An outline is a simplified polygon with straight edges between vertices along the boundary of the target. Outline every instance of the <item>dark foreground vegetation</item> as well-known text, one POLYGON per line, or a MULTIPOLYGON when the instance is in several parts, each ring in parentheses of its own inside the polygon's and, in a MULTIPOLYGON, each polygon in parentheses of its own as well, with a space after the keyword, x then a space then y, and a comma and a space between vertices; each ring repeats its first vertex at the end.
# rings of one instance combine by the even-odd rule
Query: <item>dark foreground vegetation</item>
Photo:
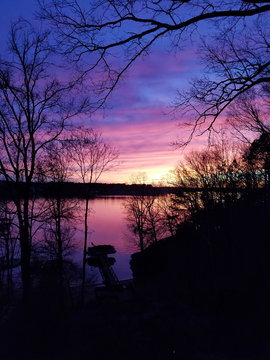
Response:
MULTIPOLYGON (((234 357, 244 359, 268 358, 270 353, 269 345, 270 325, 270 308, 269 304, 270 296, 270 269, 269 256, 270 252, 269 235, 270 196, 267 191, 263 193, 256 191, 225 207, 217 205, 210 210, 203 210, 180 227, 174 237, 166 239, 148 247, 144 252, 133 254, 131 264, 135 280, 145 294, 162 302, 170 301, 177 314, 182 306, 186 306, 194 316, 187 325, 192 327, 194 332, 192 338, 200 348, 207 352, 211 359, 230 359, 234 357)), ((176 314, 176 322, 182 322, 182 314, 178 319, 176 314)))
POLYGON ((84 306, 80 301, 80 292, 70 285, 78 279, 77 269, 68 263, 64 263, 65 275, 59 283, 58 262, 36 263, 32 270, 33 285, 31 295, 26 302, 22 300, 19 288, 13 287, 13 296, 2 287, 1 298, 1 313, 0 342, 2 359, 108 359, 134 359, 140 358, 171 359, 268 359, 270 352, 269 345, 270 325, 270 267, 269 258, 270 248, 268 232, 269 226, 270 197, 268 191, 251 191, 239 200, 231 201, 224 206, 217 204, 210 209, 201 210, 180 225, 175 236, 151 244, 144 250, 132 256, 131 265, 134 276, 134 296, 124 299, 118 296, 94 299, 93 283, 87 282, 87 289, 93 294, 87 297, 84 306))

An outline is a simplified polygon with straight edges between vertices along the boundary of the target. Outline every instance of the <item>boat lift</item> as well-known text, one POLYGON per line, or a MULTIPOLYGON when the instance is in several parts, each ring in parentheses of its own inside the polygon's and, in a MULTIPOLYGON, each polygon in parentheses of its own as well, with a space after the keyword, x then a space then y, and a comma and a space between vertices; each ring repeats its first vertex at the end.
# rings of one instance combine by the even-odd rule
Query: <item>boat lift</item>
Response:
POLYGON ((117 288, 121 287, 120 282, 112 267, 116 261, 114 257, 108 257, 108 255, 116 253, 115 248, 111 245, 99 245, 97 246, 93 246, 88 248, 87 254, 89 257, 86 261, 89 266, 97 267, 101 274, 103 281, 104 285, 109 288, 117 288))

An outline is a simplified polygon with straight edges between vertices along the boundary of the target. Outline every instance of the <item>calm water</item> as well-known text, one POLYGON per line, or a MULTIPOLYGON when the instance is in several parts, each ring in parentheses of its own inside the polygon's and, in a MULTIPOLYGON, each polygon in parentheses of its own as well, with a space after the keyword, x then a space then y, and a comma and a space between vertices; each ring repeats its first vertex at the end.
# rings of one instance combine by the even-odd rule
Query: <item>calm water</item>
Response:
MULTIPOLYGON (((91 211, 88 222, 88 245, 91 246, 91 243, 98 245, 109 244, 114 246, 117 252, 117 253, 113 255, 116 259, 116 263, 113 267, 117 275, 120 280, 127 279, 132 277, 132 273, 129 265, 130 255, 137 250, 132 243, 126 224, 124 205, 124 201, 125 197, 102 197, 91 200, 89 204, 91 211)), ((76 262, 80 263, 82 255, 84 236, 83 232, 84 228, 83 221, 77 221, 76 225, 77 229, 75 236, 76 240, 76 248, 74 256, 76 262)), ((83 219, 84 201, 80 201, 81 214, 80 218, 83 219)), ((93 271, 87 265, 87 272, 93 271)))

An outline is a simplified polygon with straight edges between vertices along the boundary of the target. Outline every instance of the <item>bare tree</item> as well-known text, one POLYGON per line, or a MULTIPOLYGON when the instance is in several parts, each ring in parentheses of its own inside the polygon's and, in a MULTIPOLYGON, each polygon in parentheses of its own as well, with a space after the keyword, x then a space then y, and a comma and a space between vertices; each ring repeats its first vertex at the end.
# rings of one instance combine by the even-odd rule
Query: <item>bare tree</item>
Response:
POLYGON ((91 184, 96 183, 104 172, 109 170, 116 165, 116 161, 119 155, 119 154, 116 148, 105 142, 105 141, 102 137, 102 133, 91 128, 84 128, 82 127, 75 130, 69 138, 64 142, 69 155, 80 178, 85 185, 87 185, 86 192, 85 206, 84 223, 84 239, 83 262, 82 289, 82 297, 84 293, 85 281, 86 255, 87 251, 88 226, 89 204, 92 189, 91 188, 91 184))
POLYGON ((0 269, 1 276, 6 270, 7 285, 8 293, 11 289, 12 283, 13 267, 18 266, 19 253, 18 238, 19 240, 18 228, 16 222, 16 212, 12 203, 8 200, 1 200, 0 203, 0 269))
POLYGON ((11 27, 9 43, 9 51, 5 56, 5 60, 0 60, 0 174, 11 186, 12 196, 17 212, 21 253, 21 267, 24 289, 29 288, 30 278, 31 237, 29 233, 30 222, 29 215, 29 204, 31 185, 35 175, 37 159, 47 145, 61 134, 67 119, 86 108, 88 102, 84 101, 74 111, 74 104, 72 100, 72 90, 76 86, 73 81, 62 84, 53 75, 53 67, 50 62, 52 54, 48 41, 49 33, 36 33, 29 24, 23 21, 17 23, 11 27), (69 97, 65 96, 69 92, 69 97))
POLYGON ((145 203, 145 195, 135 195, 131 197, 128 197, 125 201, 125 209, 127 216, 127 221, 128 227, 138 240, 138 246, 141 252, 146 248, 148 242, 147 241, 148 228, 147 227, 147 207, 145 203))
POLYGON ((148 231, 150 237, 150 241, 155 243, 157 242, 159 238, 159 234, 161 233, 161 226, 160 228, 161 219, 158 206, 156 197, 147 197, 146 199, 145 206, 146 204, 147 214, 146 212, 147 217, 148 231))
POLYGON ((175 185, 178 186, 182 193, 178 199, 182 198, 179 203, 180 206, 185 206, 189 214, 196 214, 202 209, 212 209, 219 203, 222 207, 228 201, 235 201, 238 197, 237 190, 242 189, 246 187, 246 167, 242 158, 243 154, 242 149, 236 144, 232 144, 225 138, 223 138, 208 149, 194 152, 187 156, 184 162, 180 163, 175 170, 175 185))
POLYGON ((178 225, 180 216, 179 209, 173 206, 172 198, 161 196, 149 196, 142 192, 143 188, 138 188, 138 191, 131 197, 129 197, 125 200, 124 205, 127 216, 127 221, 128 227, 137 240, 135 242, 141 251, 145 249, 149 244, 156 243, 165 236, 171 235, 174 236, 178 225))
POLYGON ((158 201, 158 205, 161 222, 161 226, 164 232, 165 233, 169 233, 173 237, 176 233, 177 229, 180 222, 183 221, 183 213, 184 213, 183 209, 179 209, 179 207, 174 205, 175 200, 175 196, 173 195, 168 195, 170 194, 163 196, 159 197, 158 201))
POLYGON ((216 34, 209 40, 203 41, 201 52, 206 68, 206 72, 205 76, 193 81, 190 89, 185 92, 179 92, 178 104, 176 102, 176 107, 190 112, 195 122, 190 123, 193 129, 191 135, 198 129, 201 134, 207 130, 211 131, 215 122, 219 115, 229 110, 231 115, 235 109, 239 119, 234 124, 247 123, 244 127, 257 131, 264 124, 258 120, 258 114, 262 115, 262 111, 258 111, 258 107, 254 105, 254 94, 257 93, 261 100, 268 96, 268 91, 270 79, 270 64, 268 56, 269 43, 268 39, 270 30, 268 21, 265 14, 260 16, 252 21, 247 19, 243 24, 243 27, 230 28, 230 24, 221 31, 216 34), (244 110, 248 118, 240 120, 239 116, 243 109, 244 104, 248 107, 244 110), (240 103, 242 108, 238 109, 240 103))
POLYGON ((157 196, 150 196, 147 192, 147 177, 146 173, 142 172, 131 177, 131 182, 135 185, 139 185, 135 188, 134 186, 135 191, 132 197, 127 197, 124 203, 124 207, 127 215, 127 221, 128 227, 135 236, 136 240, 136 244, 142 252, 149 244, 158 242, 164 232, 161 226, 161 219, 157 196))
POLYGON ((270 133, 265 131, 261 135, 261 136, 253 141, 250 146, 247 150, 244 156, 250 173, 252 174, 253 185, 255 183, 257 188, 263 184, 265 188, 269 189, 270 179, 270 133))
POLYGON ((269 83, 270 77, 269 73, 270 63, 268 54, 269 44, 269 26, 268 19, 270 7, 269 1, 247 1, 239 0, 231 2, 197 0, 181 1, 156 1, 152 0, 142 1, 94 1, 87 7, 78 1, 73 0, 66 2, 59 0, 44 1, 40 0, 40 16, 44 19, 49 19, 57 31, 59 47, 64 54, 70 55, 83 71, 83 77, 91 74, 93 69, 95 74, 100 74, 92 78, 98 90, 97 106, 102 106, 123 75, 139 57, 148 54, 152 47, 162 39, 169 38, 169 44, 177 51, 187 45, 186 39, 192 38, 196 43, 204 44, 207 75, 201 79, 193 81, 190 91, 182 93, 176 104, 176 108, 192 110, 193 132, 197 129, 201 131, 210 130, 218 116, 239 96, 251 88, 269 83), (206 41, 205 31, 206 26, 212 33, 211 40, 206 41), (117 61, 121 56, 121 62, 117 61))
POLYGON ((250 145, 253 140, 257 138, 261 135, 266 133, 270 133, 269 110, 269 102, 266 90, 263 94, 253 89, 248 91, 244 94, 239 97, 230 108, 230 110, 228 113, 227 122, 231 131, 233 136, 240 141, 249 145, 250 145))
POLYGON ((60 142, 49 143, 47 147, 47 156, 43 160, 42 165, 47 181, 53 182, 54 186, 57 186, 54 196, 46 200, 46 211, 43 217, 44 242, 43 249, 49 255, 50 259, 57 261, 60 284, 62 284, 63 276, 63 262, 65 257, 69 255, 74 245, 73 241, 74 229, 72 222, 75 218, 75 212, 77 209, 77 201, 73 199, 67 199, 62 190, 62 184, 69 179, 71 175, 70 170, 70 159, 65 149, 60 142))
POLYGON ((145 201, 147 195, 145 190, 147 178, 147 174, 145 172, 141 172, 131 176, 130 182, 139 186, 135 189, 135 193, 131 197, 127 197, 124 203, 124 207, 127 217, 127 225, 131 232, 136 237, 136 244, 142 252, 147 246, 147 207, 145 201))

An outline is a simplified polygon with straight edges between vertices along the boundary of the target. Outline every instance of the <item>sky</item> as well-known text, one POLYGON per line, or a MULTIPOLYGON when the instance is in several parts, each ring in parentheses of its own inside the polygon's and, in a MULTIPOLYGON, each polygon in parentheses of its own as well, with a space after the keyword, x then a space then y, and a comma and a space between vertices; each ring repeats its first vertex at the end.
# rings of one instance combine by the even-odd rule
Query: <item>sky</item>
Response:
MULTIPOLYGON (((189 49, 183 51, 177 56, 161 49, 155 47, 149 55, 138 60, 127 73, 113 93, 107 104, 105 111, 96 112, 90 120, 88 116, 83 120, 85 124, 102 131, 103 138, 119 149, 119 165, 112 170, 106 173, 100 178, 101 182, 117 182, 128 183, 132 176, 140 172, 146 172, 149 182, 158 183, 169 171, 174 169, 178 162, 183 156, 183 152, 174 148, 171 144, 180 136, 183 135, 182 131, 177 125, 185 120, 176 118, 171 115, 171 105, 179 88, 187 86, 190 79, 200 72, 199 62, 194 52, 189 49)), ((0 42, 1 48, 6 39, 10 22, 21 16, 31 20, 36 4, 35 0, 0 0, 1 7, 0 18, 0 42)), ((199 146, 203 141, 202 137, 192 143, 193 148, 199 146)))

